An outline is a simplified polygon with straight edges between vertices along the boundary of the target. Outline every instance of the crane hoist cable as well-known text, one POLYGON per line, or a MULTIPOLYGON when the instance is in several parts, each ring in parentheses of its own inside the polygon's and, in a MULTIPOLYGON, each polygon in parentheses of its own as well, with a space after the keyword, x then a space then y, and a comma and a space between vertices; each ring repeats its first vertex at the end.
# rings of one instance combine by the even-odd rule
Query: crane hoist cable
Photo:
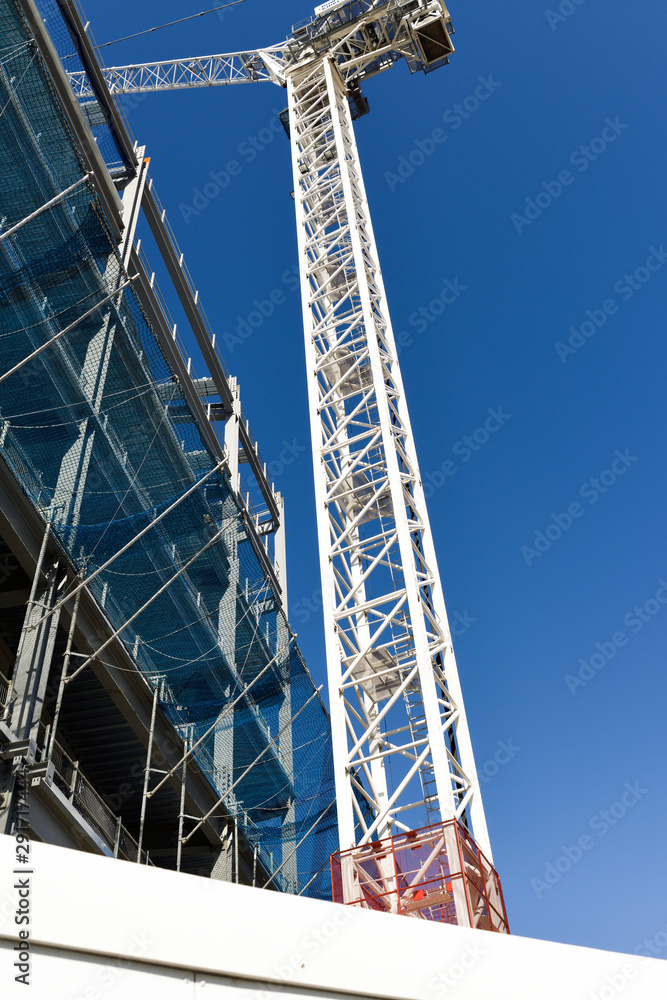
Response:
POLYGON ((245 2, 245 0, 232 0, 232 2, 226 3, 204 11, 191 15, 154 27, 98 45, 94 46, 97 50, 105 47, 149 33, 202 16, 245 2))

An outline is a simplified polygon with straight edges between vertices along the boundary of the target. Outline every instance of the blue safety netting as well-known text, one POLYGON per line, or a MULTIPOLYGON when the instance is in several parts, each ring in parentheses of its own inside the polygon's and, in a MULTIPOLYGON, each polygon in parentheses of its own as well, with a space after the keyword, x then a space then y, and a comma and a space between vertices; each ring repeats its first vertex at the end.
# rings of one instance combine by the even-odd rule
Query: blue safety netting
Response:
MULTIPOLYGON (((91 589, 114 629, 123 628, 120 639, 159 695, 159 703, 179 734, 191 744, 208 733, 195 752, 198 765, 233 816, 280 889, 322 897, 330 896, 328 857, 337 844, 330 722, 274 593, 243 509, 208 449, 165 356, 122 267, 111 231, 92 185, 88 181, 0 243, 0 376, 63 330, 73 328, 0 384, 0 451, 30 500, 46 519, 77 572, 88 577, 147 526, 166 515, 91 583, 91 589)), ((4 177, 0 192, 0 228, 5 232, 84 176, 84 169, 65 118, 16 2, 0 0, 0 160, 4 177)))
MULTIPOLYGON (((57 0, 36 0, 36 6, 46 26, 53 45, 66 72, 86 72, 86 68, 80 56, 75 32, 67 24, 57 0)), ((95 97, 89 97, 79 103, 101 154, 111 175, 115 179, 124 174, 128 165, 121 145, 115 137, 104 108, 95 97)), ((88 75, 88 83, 92 87, 93 82, 88 75)))

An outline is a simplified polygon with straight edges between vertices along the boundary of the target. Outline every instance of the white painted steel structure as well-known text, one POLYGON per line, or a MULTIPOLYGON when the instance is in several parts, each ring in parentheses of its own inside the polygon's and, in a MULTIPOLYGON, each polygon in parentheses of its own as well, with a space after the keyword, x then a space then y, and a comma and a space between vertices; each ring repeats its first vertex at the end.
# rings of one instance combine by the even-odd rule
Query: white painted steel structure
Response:
MULTIPOLYGON (((264 50, 103 70, 112 94, 270 80, 287 87, 309 392, 317 513, 341 849, 445 819, 457 818, 470 828, 488 860, 492 858, 433 543, 353 129, 351 107, 357 116, 366 110, 359 83, 405 57, 411 71, 433 69, 449 61, 451 20, 441 0, 392 0, 388 4, 356 0, 295 27, 285 43, 264 50)), ((85 100, 89 95, 84 77, 71 74, 76 93, 85 100)))

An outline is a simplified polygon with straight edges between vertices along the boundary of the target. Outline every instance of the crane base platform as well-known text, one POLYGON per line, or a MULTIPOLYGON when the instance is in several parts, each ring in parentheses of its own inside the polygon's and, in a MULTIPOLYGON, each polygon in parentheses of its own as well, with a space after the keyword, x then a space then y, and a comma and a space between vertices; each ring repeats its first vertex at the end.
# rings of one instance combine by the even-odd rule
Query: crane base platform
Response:
POLYGON ((347 905, 509 934, 507 918, 499 877, 494 868, 477 846, 470 834, 457 820, 451 820, 365 844, 331 856, 332 900, 347 905))

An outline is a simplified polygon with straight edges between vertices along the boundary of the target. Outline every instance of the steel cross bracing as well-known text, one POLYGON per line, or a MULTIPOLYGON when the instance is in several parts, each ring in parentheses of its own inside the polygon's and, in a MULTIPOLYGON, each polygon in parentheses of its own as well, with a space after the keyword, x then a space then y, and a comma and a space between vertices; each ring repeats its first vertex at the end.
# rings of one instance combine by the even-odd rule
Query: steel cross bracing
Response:
MULTIPOLYGON (((232 53, 114 68, 105 68, 103 72, 111 94, 122 94, 162 90, 169 90, 248 82, 272 81, 273 77, 258 52, 245 53, 232 53)), ((74 91, 79 98, 95 96, 85 71, 69 73, 74 91)))
POLYGON ((340 832, 342 849, 441 819, 470 817, 480 847, 487 854, 489 845, 425 503, 344 84, 332 60, 325 58, 287 76, 316 490, 317 511, 340 832))
MULTIPOLYGON (((341 849, 349 848, 442 819, 457 818, 470 827, 481 850, 492 858, 430 528, 351 120, 349 98, 359 82, 405 58, 411 71, 434 69, 446 62, 451 50, 449 13, 441 0, 394 0, 388 3, 356 0, 295 28, 286 42, 272 49, 103 70, 113 93, 269 80, 287 86, 307 363, 319 539, 341 849)), ((84 101, 90 94, 84 78, 72 73, 73 85, 84 101)))

